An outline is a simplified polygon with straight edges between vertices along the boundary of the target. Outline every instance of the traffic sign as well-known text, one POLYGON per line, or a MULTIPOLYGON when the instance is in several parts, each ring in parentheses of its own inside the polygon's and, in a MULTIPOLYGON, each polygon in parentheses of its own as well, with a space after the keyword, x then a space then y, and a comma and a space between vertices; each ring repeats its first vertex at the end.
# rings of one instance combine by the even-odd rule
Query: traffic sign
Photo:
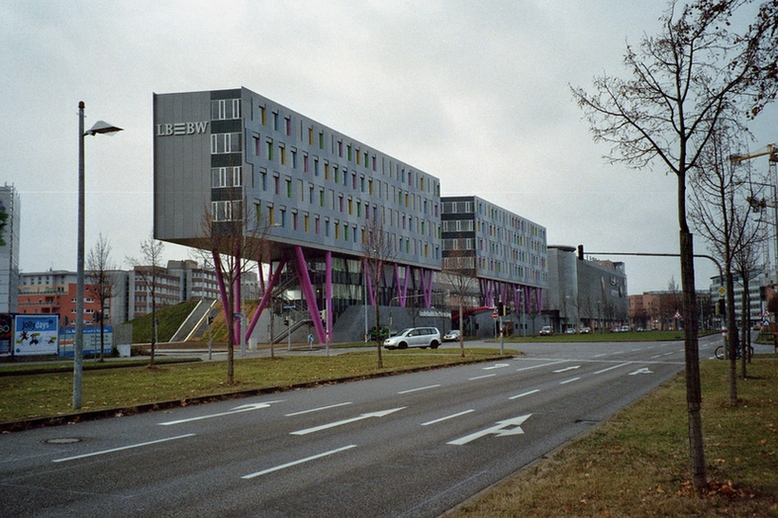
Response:
POLYGON ((492 318, 495 320, 497 320, 499 315, 498 314, 498 313, 495 309, 492 314, 492 318))

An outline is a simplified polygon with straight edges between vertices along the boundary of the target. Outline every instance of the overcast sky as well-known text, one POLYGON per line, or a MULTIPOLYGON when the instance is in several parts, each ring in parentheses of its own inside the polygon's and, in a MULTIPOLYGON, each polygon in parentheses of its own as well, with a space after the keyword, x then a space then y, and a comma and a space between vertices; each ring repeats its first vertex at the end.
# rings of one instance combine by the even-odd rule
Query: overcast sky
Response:
MULTIPOLYGON (((127 269, 126 257, 140 257, 140 244, 152 231, 152 94, 232 88, 243 86, 441 179, 442 195, 477 195, 548 228, 548 244, 584 245, 586 251, 678 253, 676 179, 659 167, 644 171, 609 165, 601 158, 609 149, 594 143, 570 92, 570 85, 591 88, 593 78, 604 73, 624 76, 622 58, 627 43, 637 44, 643 34, 656 35, 664 1, 583 0, 265 1, 68 1, 0 0, 0 92, 4 101, 0 119, 1 181, 14 185, 22 197, 20 269, 25 272, 76 268, 78 137, 78 101, 86 102, 86 129, 100 118, 125 129, 111 138, 100 136, 86 138, 86 248, 91 250, 101 233, 111 241, 115 265, 127 269)), ((630 294, 666 289, 672 278, 680 285, 678 259, 613 257, 626 263, 630 294)), ((753 128, 758 147, 777 141, 773 106, 753 128)), ((704 261, 697 263, 699 289, 706 289, 715 269, 704 261)), ((167 244, 167 259, 188 259, 188 249, 167 244)), ((704 254, 706 245, 697 238, 694 250, 704 254)))

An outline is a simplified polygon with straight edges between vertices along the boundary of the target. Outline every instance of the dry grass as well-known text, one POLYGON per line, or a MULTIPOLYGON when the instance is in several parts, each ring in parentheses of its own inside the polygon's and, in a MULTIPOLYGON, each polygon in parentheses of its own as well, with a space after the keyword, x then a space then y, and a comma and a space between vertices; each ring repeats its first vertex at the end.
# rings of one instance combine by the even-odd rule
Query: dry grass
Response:
POLYGON ((451 514, 448 518, 499 517, 555 517, 562 516, 659 517, 700 516, 713 517, 778 516, 778 361, 759 360, 750 367, 751 379, 739 382, 740 403, 736 408, 728 406, 726 362, 703 361, 703 424, 710 491, 703 497, 693 496, 690 483, 688 444, 684 380, 678 377, 578 440, 538 462, 451 514))

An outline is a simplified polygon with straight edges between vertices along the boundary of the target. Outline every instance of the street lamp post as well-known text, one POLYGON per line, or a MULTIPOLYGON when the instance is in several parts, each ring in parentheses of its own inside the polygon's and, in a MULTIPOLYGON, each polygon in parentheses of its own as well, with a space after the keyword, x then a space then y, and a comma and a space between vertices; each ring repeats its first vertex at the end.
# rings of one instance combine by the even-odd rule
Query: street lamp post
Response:
POLYGON ((81 396, 83 365, 83 324, 84 302, 84 268, 85 229, 84 219, 85 195, 84 136, 89 135, 95 135, 99 133, 112 134, 123 129, 98 120, 90 130, 84 132, 84 113, 85 105, 82 100, 79 104, 79 161, 78 184, 78 219, 77 252, 77 282, 74 348, 74 376, 73 399, 73 409, 81 409, 81 396))

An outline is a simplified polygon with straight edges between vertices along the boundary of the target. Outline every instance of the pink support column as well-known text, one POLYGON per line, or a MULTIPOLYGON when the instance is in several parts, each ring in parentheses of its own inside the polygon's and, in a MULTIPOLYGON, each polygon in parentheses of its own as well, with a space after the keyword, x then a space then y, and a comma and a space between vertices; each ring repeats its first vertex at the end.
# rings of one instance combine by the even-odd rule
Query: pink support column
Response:
POLYGON ((311 283, 309 274, 302 247, 295 245, 296 261, 296 267, 301 286, 302 291, 308 305, 310 315, 313 321, 316 332, 318 336, 319 343, 325 343, 326 339, 325 332, 320 317, 319 311, 317 306, 315 294, 311 283))
POLYGON ((372 284, 372 277, 369 270, 368 260, 365 258, 362 263, 365 282, 365 286, 364 288, 367 292, 369 299, 369 305, 375 305, 375 299, 372 284))
MULTIPOLYGON (((274 288, 278 281, 281 272, 286 263, 286 259, 282 259, 279 264, 275 272, 272 272, 272 262, 269 264, 271 277, 267 284, 260 303, 253 316, 249 325, 246 330, 246 340, 248 341, 260 317, 262 312, 269 302, 274 288)), ((263 276, 260 271, 260 277, 264 277, 263 276)))

